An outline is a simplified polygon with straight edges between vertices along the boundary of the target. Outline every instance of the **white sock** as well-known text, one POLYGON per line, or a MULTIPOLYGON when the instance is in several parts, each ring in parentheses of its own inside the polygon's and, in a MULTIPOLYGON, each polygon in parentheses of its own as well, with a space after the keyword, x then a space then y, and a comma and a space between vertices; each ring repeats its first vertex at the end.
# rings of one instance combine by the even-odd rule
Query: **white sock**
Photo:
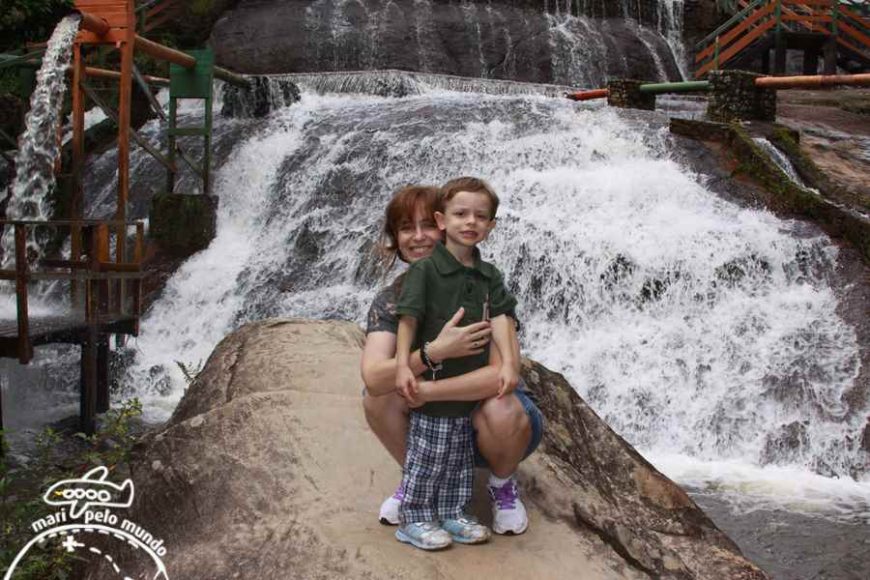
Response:
POLYGON ((513 474, 512 474, 506 478, 500 478, 491 473, 490 472, 489 481, 489 485, 493 487, 501 487, 513 479, 513 474))

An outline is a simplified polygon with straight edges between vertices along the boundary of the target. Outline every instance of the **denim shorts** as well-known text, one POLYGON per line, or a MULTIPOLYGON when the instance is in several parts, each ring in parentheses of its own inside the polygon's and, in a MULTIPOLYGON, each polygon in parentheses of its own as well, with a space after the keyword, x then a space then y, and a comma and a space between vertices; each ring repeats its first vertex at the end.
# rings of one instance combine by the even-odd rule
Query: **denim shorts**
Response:
MULTIPOLYGON (((523 456, 524 459, 531 455, 536 449, 540 443, 543 435, 544 422, 542 414, 540 410, 523 387, 521 381, 520 386, 514 391, 529 419, 532 432, 531 438, 523 456)), ((475 467, 488 468, 489 466, 486 460, 479 451, 477 444, 477 438, 475 435, 474 442, 474 461, 475 467)))
MULTIPOLYGON (((542 413, 525 389, 521 379, 519 387, 513 391, 516 395, 529 419, 532 432, 531 438, 523 456, 524 459, 531 455, 539 445, 543 437, 544 421, 542 413)), ((488 468, 489 466, 486 460, 479 451, 477 444, 477 438, 475 435, 474 440, 474 461, 475 467, 488 468)), ((367 396, 366 387, 362 387, 362 393, 363 397, 367 396)))

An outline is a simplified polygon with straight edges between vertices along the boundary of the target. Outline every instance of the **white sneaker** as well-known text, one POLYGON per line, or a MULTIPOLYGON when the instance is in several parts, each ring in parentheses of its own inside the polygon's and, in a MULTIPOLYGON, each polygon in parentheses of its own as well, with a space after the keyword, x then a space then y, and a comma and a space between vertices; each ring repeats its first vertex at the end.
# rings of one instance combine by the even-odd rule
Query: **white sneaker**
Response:
POLYGON ((405 492, 401 483, 394 493, 394 494, 385 499, 381 505, 379 515, 379 520, 382 525, 397 525, 400 523, 399 512, 400 506, 405 492))
POLYGON ((498 534, 522 534, 528 528, 528 518, 526 510, 519 496, 515 481, 511 478, 507 483, 500 487, 488 485, 489 494, 493 502, 492 508, 493 512, 493 531, 498 534))

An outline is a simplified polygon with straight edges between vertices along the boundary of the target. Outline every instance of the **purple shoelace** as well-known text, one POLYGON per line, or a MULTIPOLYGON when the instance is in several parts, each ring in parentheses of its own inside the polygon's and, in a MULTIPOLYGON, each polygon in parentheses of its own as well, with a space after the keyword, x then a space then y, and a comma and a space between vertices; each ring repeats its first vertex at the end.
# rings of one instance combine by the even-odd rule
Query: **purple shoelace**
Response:
POLYGON ((402 502, 404 495, 404 489, 403 484, 400 484, 395 491, 392 497, 397 500, 402 502))
POLYGON ((509 481, 509 482, 500 487, 496 487, 490 486, 490 493, 492 498, 496 503, 499 509, 514 509, 518 496, 514 481, 509 481))

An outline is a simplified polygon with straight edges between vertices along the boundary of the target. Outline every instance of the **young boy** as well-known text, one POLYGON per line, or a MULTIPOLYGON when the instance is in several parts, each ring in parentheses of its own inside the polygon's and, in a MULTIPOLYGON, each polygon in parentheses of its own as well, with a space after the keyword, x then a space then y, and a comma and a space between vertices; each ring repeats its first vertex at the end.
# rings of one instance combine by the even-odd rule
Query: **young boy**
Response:
MULTIPOLYGON (((481 260, 477 245, 485 240, 495 225, 499 199, 484 181, 473 178, 458 178, 443 186, 435 217, 438 227, 445 235, 445 244, 437 244, 431 256, 413 264, 406 274, 396 312, 400 317, 397 338, 397 388, 412 398, 416 392, 416 380, 409 366, 409 352, 419 347, 429 370, 424 376, 430 380, 454 377, 487 365, 489 361, 489 346, 481 344, 477 354, 434 365, 428 357, 427 346, 461 305, 466 310, 461 326, 484 320, 491 320, 492 336, 502 360, 499 397, 519 381, 519 348, 510 331, 511 320, 506 314, 513 311, 517 301, 506 290, 501 273, 491 264, 481 260)), ((490 530, 464 514, 464 508, 471 498, 473 470, 473 432, 470 416, 476 401, 429 402, 411 411, 403 478, 404 497, 400 509, 400 527, 396 533, 397 539, 423 549, 432 550, 444 548, 454 542, 472 544, 488 541, 490 530)))

